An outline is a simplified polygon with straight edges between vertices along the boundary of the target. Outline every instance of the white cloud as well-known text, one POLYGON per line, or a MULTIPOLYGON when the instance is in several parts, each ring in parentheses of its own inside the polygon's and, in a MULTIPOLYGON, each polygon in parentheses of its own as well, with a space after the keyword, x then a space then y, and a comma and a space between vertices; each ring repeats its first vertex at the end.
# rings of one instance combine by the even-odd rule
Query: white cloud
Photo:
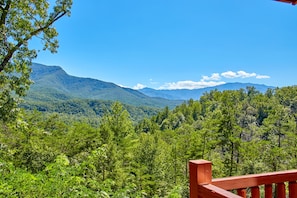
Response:
POLYGON ((255 77, 259 79, 267 78, 271 78, 268 76, 264 75, 260 75, 253 72, 254 73, 250 73, 243 71, 239 71, 235 72, 231 71, 229 71, 221 73, 221 76, 227 78, 250 78, 255 77))
POLYGON ((266 79, 270 78, 270 76, 264 75, 257 75, 256 78, 259 79, 266 79))
POLYGON ((239 77, 236 75, 238 74, 232 71, 229 71, 221 73, 221 77, 222 76, 226 78, 234 78, 239 77))
MULTIPOLYGON (((202 78, 198 81, 193 81, 189 80, 173 82, 166 83, 158 88, 159 89, 163 90, 186 89, 198 89, 207 87, 211 87, 224 84, 227 83, 223 81, 222 78, 232 79, 237 78, 248 78, 265 79, 270 78, 270 76, 257 74, 255 72, 249 73, 241 70, 236 72, 232 71, 227 71, 220 74, 221 73, 213 73, 209 76, 202 76, 202 78)), ((141 84, 137 84, 134 88, 135 89, 141 89, 145 87, 145 86, 141 84)), ((153 80, 151 78, 150 80, 150 84, 152 84, 153 80)))
POLYGON ((248 73, 244 71, 238 71, 237 73, 238 77, 245 78, 255 77, 258 75, 255 73, 248 73))
POLYGON ((202 76, 202 81, 206 81, 215 80, 216 81, 221 79, 221 77, 219 73, 213 73, 210 77, 208 76, 202 76))
POLYGON ((145 88, 146 86, 142 84, 138 83, 137 85, 132 88, 136 90, 137 90, 145 88))
POLYGON ((169 90, 176 89, 197 89, 202 88, 215 86, 223 84, 225 84, 225 82, 211 81, 206 81, 202 80, 197 82, 188 80, 186 81, 182 81, 167 83, 160 87, 158 88, 161 89, 171 89, 169 90))

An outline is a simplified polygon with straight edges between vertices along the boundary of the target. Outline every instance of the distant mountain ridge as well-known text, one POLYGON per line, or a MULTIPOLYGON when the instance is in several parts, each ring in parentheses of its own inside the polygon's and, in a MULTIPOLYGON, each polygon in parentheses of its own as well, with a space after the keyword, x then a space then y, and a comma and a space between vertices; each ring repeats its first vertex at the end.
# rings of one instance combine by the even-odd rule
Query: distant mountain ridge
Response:
POLYGON ((272 89, 276 87, 274 87, 261 84, 245 83, 240 83, 238 82, 234 83, 228 83, 216 86, 203 88, 199 89, 185 89, 165 90, 157 90, 149 88, 144 88, 139 90, 139 91, 148 96, 153 97, 158 97, 167 99, 172 100, 187 100, 192 99, 197 100, 206 92, 208 92, 212 90, 224 91, 225 90, 235 90, 244 89, 247 87, 255 87, 256 90, 261 92, 265 92, 265 91, 270 88, 272 89))
POLYGON ((191 90, 187 89, 169 90, 158 90, 147 88, 136 90, 128 88, 124 88, 110 82, 106 82, 90 78, 84 78, 68 75, 60 66, 48 66, 36 63, 33 63, 32 68, 31 78, 34 82, 29 91, 27 99, 32 101, 61 101, 75 98, 86 99, 96 99, 110 101, 119 101, 125 104, 137 106, 146 106, 160 108, 167 106, 171 108, 176 106, 187 100, 192 99, 197 100, 206 92, 213 90, 223 91, 226 90, 233 90, 244 89, 249 86, 255 87, 257 91, 264 92, 269 88, 273 88, 275 87, 249 83, 228 83, 217 86, 191 90))
POLYGON ((31 78, 34 82, 30 89, 28 93, 27 99, 32 100, 43 101, 64 100, 76 98, 87 99, 96 99, 110 101, 119 101, 126 104, 137 106, 147 106, 160 108, 166 106, 173 107, 183 102, 180 100, 178 101, 159 98, 150 97, 136 90, 121 87, 113 83, 98 80, 89 78, 84 78, 72 76, 67 74, 61 67, 57 66, 48 66, 36 63, 32 63, 32 69, 31 78))

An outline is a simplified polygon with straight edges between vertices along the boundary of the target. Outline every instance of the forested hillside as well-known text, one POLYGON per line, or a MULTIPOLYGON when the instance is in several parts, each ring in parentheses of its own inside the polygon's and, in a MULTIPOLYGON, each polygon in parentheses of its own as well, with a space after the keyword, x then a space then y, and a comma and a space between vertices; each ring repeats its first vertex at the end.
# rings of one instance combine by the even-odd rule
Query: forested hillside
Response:
POLYGON ((31 85, 29 90, 25 99, 27 106, 33 103, 38 103, 41 101, 47 103, 53 103, 75 99, 83 99, 113 101, 120 101, 121 103, 133 106, 147 106, 157 108, 161 108, 168 106, 172 108, 181 103, 185 100, 170 100, 162 98, 158 98, 150 97, 136 90, 128 88, 121 87, 113 83, 101 81, 96 79, 78 77, 69 75, 59 66, 50 66, 34 63, 32 65, 32 71, 30 78, 34 83, 31 85))
POLYGON ((69 115, 52 113, 44 114, 37 111, 27 111, 20 114, 18 120, 1 123, 0 143, 0 197, 69 197, 188 197, 188 168, 187 164, 190 159, 205 159, 213 162, 214 177, 248 174, 296 168, 297 164, 297 157, 296 153, 297 145, 297 86, 274 89, 270 89, 263 93, 250 86, 246 89, 225 91, 211 91, 205 94, 198 101, 190 100, 178 106, 172 110, 165 108, 156 115, 134 124, 128 112, 120 102, 113 103, 111 110, 107 112, 93 124, 88 120, 76 120, 69 115))
MULTIPOLYGON (((36 110, 45 113, 54 113, 71 115, 72 117, 76 117, 76 119, 87 117, 88 120, 92 119, 93 120, 97 120, 101 117, 106 113, 111 110, 111 107, 114 101, 95 100, 87 99, 81 99, 75 98, 77 99, 70 99, 58 101, 54 100, 47 101, 41 100, 40 101, 34 100, 26 100, 19 106, 27 110, 36 110)), ((157 114, 162 108, 158 108, 143 106, 135 106, 126 104, 122 104, 125 109, 129 112, 131 120, 135 123, 141 121, 143 118, 150 117, 157 114)))

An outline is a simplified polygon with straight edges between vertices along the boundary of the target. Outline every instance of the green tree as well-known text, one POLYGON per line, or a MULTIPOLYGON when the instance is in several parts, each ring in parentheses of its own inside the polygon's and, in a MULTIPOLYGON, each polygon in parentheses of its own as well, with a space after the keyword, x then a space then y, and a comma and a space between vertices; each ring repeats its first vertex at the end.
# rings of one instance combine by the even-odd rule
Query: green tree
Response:
POLYGON ((114 190, 124 188, 130 179, 131 175, 131 163, 133 159, 134 155, 135 147, 137 144, 136 135, 135 137, 134 128, 130 116, 127 110, 123 108, 122 104, 116 101, 112 106, 111 112, 107 113, 102 119, 102 123, 100 127, 100 131, 101 139, 102 143, 107 145, 106 148, 106 153, 107 159, 106 163, 102 164, 102 172, 104 175, 104 179, 109 178, 114 179, 116 182, 114 190))
POLYGON ((238 117, 238 106, 239 102, 236 93, 231 91, 224 91, 222 95, 221 116, 219 119, 218 136, 220 141, 221 151, 225 159, 226 175, 232 176, 236 170, 237 166, 236 162, 238 163, 239 159, 238 155, 240 154, 238 150, 240 146, 240 135, 241 129, 237 122, 236 118, 238 117))
POLYGON ((56 0, 55 5, 51 5, 48 0, 0 0, 0 33, 1 31, 0 40, 0 119, 7 120, 16 115, 17 105, 20 97, 24 96, 31 83, 30 76, 31 69, 30 68, 31 62, 37 55, 37 49, 30 49, 29 44, 30 40, 34 38, 42 39, 43 45, 43 50, 48 50, 53 53, 56 52, 58 45, 57 37, 58 33, 53 26, 55 22, 65 15, 69 15, 72 2, 72 0, 56 0))
POLYGON ((157 146, 158 138, 148 133, 142 133, 140 134, 139 135, 139 143, 137 148, 135 152, 135 156, 133 164, 133 173, 135 176, 134 182, 137 184, 137 190, 142 192, 150 196, 152 196, 154 193, 156 189, 157 184, 157 180, 155 172, 156 167, 155 166, 155 160, 157 153, 157 146))

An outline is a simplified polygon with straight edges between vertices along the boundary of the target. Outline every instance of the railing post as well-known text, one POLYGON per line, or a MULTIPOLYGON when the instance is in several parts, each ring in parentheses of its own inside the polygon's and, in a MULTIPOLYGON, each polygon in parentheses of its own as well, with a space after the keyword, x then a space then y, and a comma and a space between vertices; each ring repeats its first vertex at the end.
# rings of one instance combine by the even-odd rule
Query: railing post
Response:
POLYGON ((189 174, 190 184, 190 198, 199 198, 198 185, 208 184, 211 184, 212 178, 212 164, 210 161, 202 160, 190 160, 189 163, 189 168, 190 176, 189 174))
POLYGON ((283 183, 278 183, 277 186, 277 197, 280 198, 285 198, 286 197, 285 193, 286 194, 285 184, 283 183))
POLYGON ((297 185, 296 181, 292 181, 290 182, 289 183, 289 198, 296 198, 297 196, 297 185))
POLYGON ((251 190, 252 198, 260 198, 260 193, 259 186, 254 186, 256 187, 252 187, 251 190))
POLYGON ((266 184, 265 187, 265 198, 272 198, 273 196, 272 184, 266 184))
POLYGON ((246 198, 247 194, 246 189, 238 189, 237 192, 238 195, 244 198, 246 198))

